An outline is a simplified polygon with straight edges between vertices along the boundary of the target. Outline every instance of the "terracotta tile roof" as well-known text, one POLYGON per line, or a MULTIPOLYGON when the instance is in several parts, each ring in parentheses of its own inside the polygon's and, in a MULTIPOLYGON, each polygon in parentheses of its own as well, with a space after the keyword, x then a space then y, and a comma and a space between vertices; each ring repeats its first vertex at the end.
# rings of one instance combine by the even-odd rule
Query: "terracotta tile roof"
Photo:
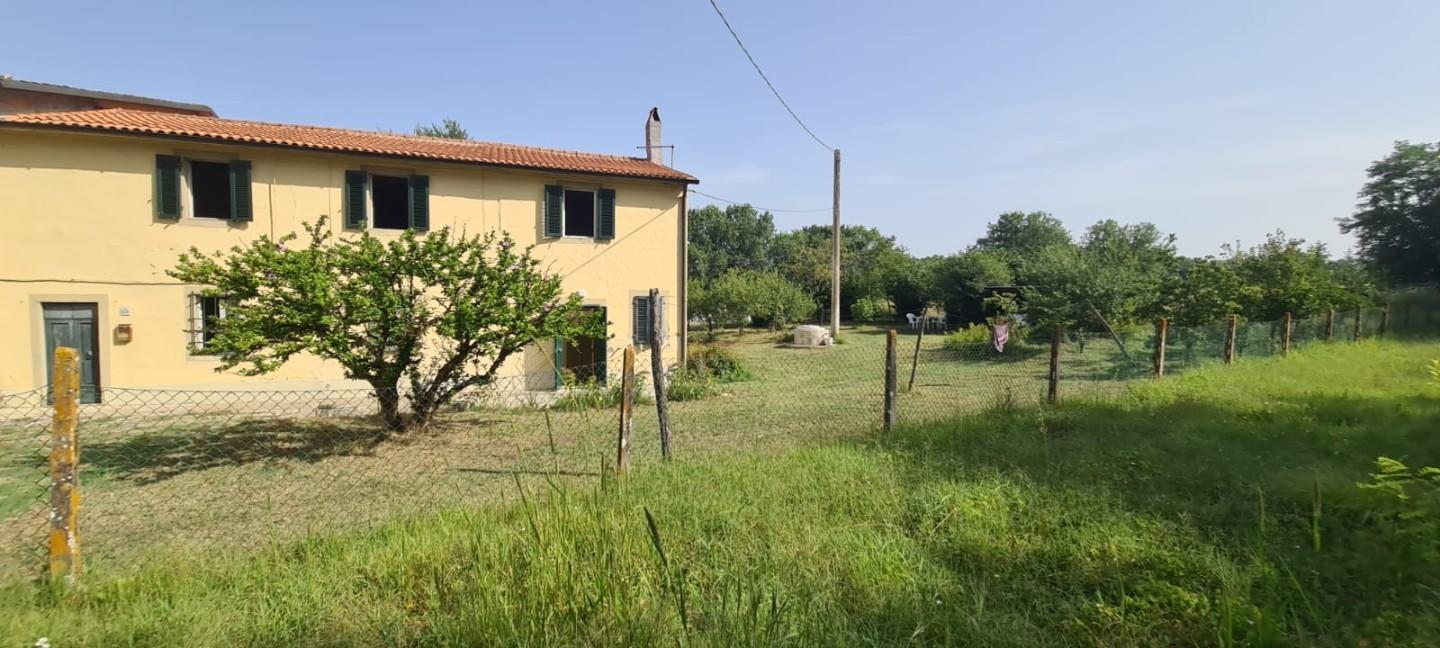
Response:
POLYGON ((291 147, 305 149, 556 171, 690 182, 699 181, 691 175, 639 158, 473 141, 413 136, 322 127, 257 122, 119 108, 93 110, 0 115, 0 126, 12 126, 106 131, 238 143, 291 147))

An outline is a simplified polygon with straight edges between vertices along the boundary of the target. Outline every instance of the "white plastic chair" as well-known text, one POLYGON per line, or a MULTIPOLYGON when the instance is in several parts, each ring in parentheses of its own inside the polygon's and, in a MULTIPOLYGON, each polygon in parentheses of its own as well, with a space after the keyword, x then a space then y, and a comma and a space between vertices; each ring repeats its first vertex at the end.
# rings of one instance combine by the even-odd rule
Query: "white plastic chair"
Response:
POLYGON ((912 330, 916 329, 921 323, 921 318, 912 313, 906 313, 905 316, 909 325, 912 330))

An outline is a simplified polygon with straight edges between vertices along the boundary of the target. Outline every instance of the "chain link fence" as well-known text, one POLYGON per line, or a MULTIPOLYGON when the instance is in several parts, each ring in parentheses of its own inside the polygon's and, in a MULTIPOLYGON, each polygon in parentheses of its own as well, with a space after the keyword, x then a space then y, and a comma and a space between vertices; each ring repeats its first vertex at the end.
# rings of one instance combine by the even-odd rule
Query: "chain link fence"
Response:
MULTIPOLYGON (((466 395, 427 429, 393 433, 384 429, 373 390, 241 391, 105 389, 100 402, 79 407, 80 551, 89 571, 120 571, 179 552, 252 549, 313 534, 351 530, 444 507, 514 497, 517 479, 545 489, 545 481, 598 479, 615 468, 620 393, 619 350, 602 365, 572 369, 575 375, 606 375, 606 381, 566 380, 567 387, 552 390, 550 376, 510 376, 466 395)), ((774 334, 755 332, 694 345, 691 359, 730 354, 739 371, 711 373, 704 360, 670 370, 668 405, 676 453, 682 459, 755 450, 769 451, 829 438, 854 438, 882 427, 888 327, 868 326, 844 330, 839 345, 798 349, 774 334)), ((1016 330, 1005 346, 900 327, 895 345, 898 419, 902 426, 944 421, 966 413, 1031 406, 1047 401, 1053 360, 1062 399, 1114 396, 1138 380, 1153 379, 1159 337, 1155 326, 1102 332, 1064 332, 1055 345, 1052 332, 1016 330)), ((42 389, 0 395, 0 575, 38 576, 45 569, 51 408, 42 389)), ((1236 322, 1232 339, 1230 326, 1169 327, 1165 340, 1166 376, 1224 361, 1230 343, 1238 360, 1278 356, 1285 350, 1284 322, 1236 322)), ((1440 321, 1433 313, 1411 313, 1407 323, 1378 309, 1293 320, 1290 347, 1353 341, 1357 321, 1361 337, 1430 335, 1440 332, 1440 321)), ((660 460, 660 433, 648 363, 638 363, 632 452, 637 467, 660 460)))

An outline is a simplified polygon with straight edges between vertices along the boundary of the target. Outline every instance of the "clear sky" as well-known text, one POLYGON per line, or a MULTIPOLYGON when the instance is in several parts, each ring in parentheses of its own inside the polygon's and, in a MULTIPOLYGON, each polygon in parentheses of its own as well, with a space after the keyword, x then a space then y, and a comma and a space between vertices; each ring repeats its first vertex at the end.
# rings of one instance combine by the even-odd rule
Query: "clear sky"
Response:
MULTIPOLYGON (((1100 218, 1151 222, 1179 236, 1181 252, 1202 256, 1233 240, 1252 245, 1273 229, 1347 250, 1333 220, 1350 213, 1368 162, 1384 154, 1394 139, 1440 140, 1440 2, 1269 0, 1190 2, 720 1, 720 5, 786 99, 821 137, 844 150, 843 214, 847 222, 877 226, 917 254, 948 253, 967 247, 999 211, 1048 210, 1077 231, 1100 218)), ((423 121, 457 118, 476 139, 637 155, 649 106, 661 107, 666 143, 677 145, 675 166, 701 177, 704 192, 775 208, 828 208, 831 156, 794 124, 751 69, 706 0, 459 2, 452 3, 190 2, 14 2, 5 7, 0 70, 18 78, 206 103, 226 117, 404 131, 423 121)), ((781 229, 829 220, 822 213, 776 213, 781 229)))

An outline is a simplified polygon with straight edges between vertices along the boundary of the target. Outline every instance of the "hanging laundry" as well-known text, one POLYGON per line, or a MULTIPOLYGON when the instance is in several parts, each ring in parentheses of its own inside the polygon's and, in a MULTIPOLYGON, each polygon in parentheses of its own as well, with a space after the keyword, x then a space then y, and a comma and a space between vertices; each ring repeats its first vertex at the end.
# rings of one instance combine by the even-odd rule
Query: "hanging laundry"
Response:
POLYGON ((1009 332, 1009 325, 1004 323, 993 325, 992 332, 994 347, 997 352, 1003 352, 1004 346, 1008 342, 1009 332))

